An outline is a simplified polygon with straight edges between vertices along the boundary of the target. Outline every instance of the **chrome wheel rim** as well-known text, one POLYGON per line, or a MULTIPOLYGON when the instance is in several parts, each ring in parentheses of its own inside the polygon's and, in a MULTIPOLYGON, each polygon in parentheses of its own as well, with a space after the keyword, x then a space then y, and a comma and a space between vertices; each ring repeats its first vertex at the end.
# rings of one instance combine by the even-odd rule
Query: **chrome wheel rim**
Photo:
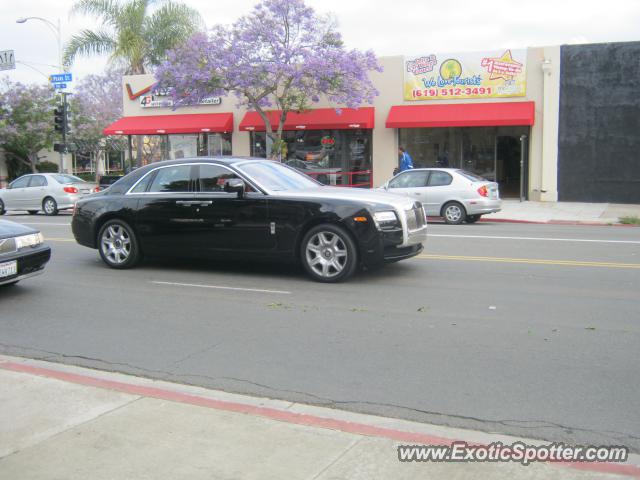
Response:
POLYGON ((46 202, 45 200, 44 208, 45 212, 49 214, 53 213, 55 209, 55 206, 53 200, 47 200, 46 202))
POLYGON ((117 264, 122 264, 128 259, 131 253, 131 237, 128 231, 120 225, 115 224, 110 226, 103 232, 101 240, 101 248, 103 255, 107 258, 110 263, 117 264))
POLYGON ((331 278, 337 276, 344 270, 348 260, 348 254, 346 245, 340 236, 332 232, 324 231, 313 235, 307 243, 306 248, 306 257, 307 263, 314 273, 324 278, 331 278))
POLYGON ((459 220, 461 217, 462 213, 460 207, 453 205, 452 205, 446 208, 445 215, 447 219, 454 222, 459 220))

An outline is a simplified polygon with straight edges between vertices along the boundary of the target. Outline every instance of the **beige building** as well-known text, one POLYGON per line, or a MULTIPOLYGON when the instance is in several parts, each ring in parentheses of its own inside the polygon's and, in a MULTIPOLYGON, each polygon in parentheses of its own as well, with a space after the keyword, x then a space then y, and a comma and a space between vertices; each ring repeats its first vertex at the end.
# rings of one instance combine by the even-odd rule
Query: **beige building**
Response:
MULTIPOLYGON (((531 200, 557 201, 557 186, 560 46, 513 51, 498 51, 452 55, 427 55, 409 58, 399 56, 379 58, 385 71, 371 75, 380 94, 373 105, 336 112, 336 106, 325 103, 316 104, 312 111, 288 116, 285 135, 288 147, 283 161, 326 183, 349 186, 379 186, 391 177, 398 164, 398 146, 403 145, 413 158, 414 167, 445 166, 463 168, 499 182, 504 196, 518 196, 522 185, 524 196, 531 200)), ((237 108, 235 97, 205 99, 201 105, 171 109, 163 92, 153 89, 154 79, 150 74, 123 77, 124 117, 104 131, 109 134, 128 136, 130 154, 134 162, 145 163, 162 159, 207 155, 267 156, 271 150, 262 122, 256 113, 237 108)))

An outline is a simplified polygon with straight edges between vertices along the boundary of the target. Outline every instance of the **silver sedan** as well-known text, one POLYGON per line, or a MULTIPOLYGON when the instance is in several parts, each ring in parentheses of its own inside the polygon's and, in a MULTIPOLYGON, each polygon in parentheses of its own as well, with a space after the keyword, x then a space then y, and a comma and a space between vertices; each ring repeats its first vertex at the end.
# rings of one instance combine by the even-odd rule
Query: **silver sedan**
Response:
POLYGON ((497 183, 489 181, 472 173, 463 170, 450 168, 420 168, 405 171, 397 175, 387 182, 380 188, 392 193, 408 196, 418 201, 422 202, 427 216, 442 216, 447 224, 459 224, 463 222, 474 223, 479 220, 482 215, 501 211, 501 202, 497 183))
POLYGON ((73 175, 54 173, 43 173, 41 174, 30 174, 22 176, 13 181, 6 189, 0 189, 0 215, 9 210, 27 211, 31 214, 35 214, 42 210, 47 215, 56 215, 59 210, 71 209, 79 199, 89 194, 99 191, 98 184, 87 182, 73 175))

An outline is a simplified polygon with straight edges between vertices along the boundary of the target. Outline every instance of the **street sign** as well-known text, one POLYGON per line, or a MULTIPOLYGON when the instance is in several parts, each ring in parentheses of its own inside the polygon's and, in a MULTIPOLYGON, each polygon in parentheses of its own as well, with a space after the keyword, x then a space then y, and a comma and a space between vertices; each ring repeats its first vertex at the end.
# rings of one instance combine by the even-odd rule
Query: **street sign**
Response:
POLYGON ((5 51, 0 51, 0 70, 6 70, 15 69, 15 59, 13 50, 7 50, 5 51))
POLYGON ((67 88, 67 84, 65 83, 54 83, 53 85, 54 89, 65 89, 67 88))
POLYGON ((65 73, 61 74, 53 74, 49 76, 50 82, 55 84, 58 83, 71 82, 72 80, 72 74, 70 73, 65 73))

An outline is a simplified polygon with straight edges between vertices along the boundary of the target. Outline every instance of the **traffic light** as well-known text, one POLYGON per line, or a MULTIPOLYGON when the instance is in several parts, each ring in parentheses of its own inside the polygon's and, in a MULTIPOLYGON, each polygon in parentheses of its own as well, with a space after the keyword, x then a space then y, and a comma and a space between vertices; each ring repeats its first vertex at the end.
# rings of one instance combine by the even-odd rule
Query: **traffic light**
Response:
POLYGON ((65 106, 59 106, 54 109, 54 127, 55 131, 64 134, 67 132, 67 119, 66 110, 65 106))

